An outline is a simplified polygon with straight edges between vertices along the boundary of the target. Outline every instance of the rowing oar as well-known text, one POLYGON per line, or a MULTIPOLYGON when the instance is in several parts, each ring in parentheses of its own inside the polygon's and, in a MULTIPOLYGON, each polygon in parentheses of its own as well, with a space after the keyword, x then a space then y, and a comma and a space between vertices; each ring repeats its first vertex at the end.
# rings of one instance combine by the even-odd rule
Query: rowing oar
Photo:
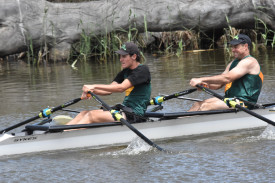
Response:
POLYGON ((139 131, 126 120, 123 117, 118 111, 114 110, 107 104, 103 101, 95 94, 90 91, 88 93, 98 102, 106 109, 111 113, 115 120, 119 121, 123 124, 125 125, 130 129, 137 135, 141 138, 148 144, 151 146, 156 148, 161 151, 166 151, 160 147, 156 144, 150 140, 139 131))
MULTIPOLYGON (((180 96, 181 97, 177 97, 177 99, 187 100, 192 101, 200 102, 204 100, 199 99, 186 97, 180 96)), ((159 94, 162 96, 169 96, 166 94, 159 94)))
POLYGON ((218 98, 227 103, 232 107, 237 108, 253 116, 266 122, 271 125, 275 126, 275 122, 250 110, 244 107, 243 107, 237 103, 237 102, 224 97, 218 94, 207 88, 200 85, 197 85, 195 86, 201 89, 205 92, 213 96, 218 98))
POLYGON ((159 105, 164 101, 174 98, 178 98, 177 97, 192 93, 193 92, 197 90, 196 88, 191 88, 193 89, 190 89, 179 92, 169 95, 165 96, 159 96, 151 99, 150 102, 151 105, 159 105))
POLYGON ((80 101, 83 98, 76 98, 61 105, 56 107, 50 108, 45 109, 38 114, 38 115, 21 122, 7 128, 0 131, 0 134, 7 132, 18 127, 26 124, 37 119, 42 118, 48 117, 49 115, 56 111, 61 110, 61 109, 76 103, 80 101))

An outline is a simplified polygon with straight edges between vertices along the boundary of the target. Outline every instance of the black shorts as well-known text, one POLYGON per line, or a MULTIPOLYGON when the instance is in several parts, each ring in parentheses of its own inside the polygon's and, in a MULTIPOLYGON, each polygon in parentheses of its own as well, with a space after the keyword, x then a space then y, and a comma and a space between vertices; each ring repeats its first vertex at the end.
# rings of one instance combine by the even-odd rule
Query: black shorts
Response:
MULTIPOLYGON (((120 111, 120 113, 124 113, 126 117, 126 120, 131 123, 146 122, 147 120, 147 118, 143 116, 140 116, 134 113, 131 108, 124 106, 121 104, 117 104, 117 105, 110 107, 115 110, 120 111)), ((100 108, 106 111, 106 109, 102 107, 100 108)))
POLYGON ((146 122, 147 120, 147 118, 142 116, 137 115, 133 113, 132 114, 128 113, 124 113, 126 116, 126 120, 131 123, 146 122))

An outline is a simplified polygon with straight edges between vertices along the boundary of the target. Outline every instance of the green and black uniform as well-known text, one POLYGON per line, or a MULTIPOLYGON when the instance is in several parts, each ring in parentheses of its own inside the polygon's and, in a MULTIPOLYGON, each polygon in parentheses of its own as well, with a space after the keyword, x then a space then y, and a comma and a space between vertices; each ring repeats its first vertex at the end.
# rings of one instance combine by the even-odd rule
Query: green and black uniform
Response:
POLYGON ((131 108, 133 110, 134 116, 126 113, 127 120, 129 120, 133 122, 136 122, 140 120, 136 119, 132 119, 138 116, 139 116, 143 117, 151 98, 151 77, 150 73, 149 68, 145 65, 140 64, 138 67, 132 70, 128 68, 127 69, 123 69, 122 71, 118 73, 114 80, 114 81, 118 83, 122 83, 125 79, 129 80, 133 86, 125 91, 125 96, 124 100, 122 104, 127 107, 131 108))
MULTIPOLYGON (((263 79, 263 75, 261 71, 257 75, 247 74, 231 83, 228 83, 225 88, 225 98, 232 98, 236 97, 245 100, 256 104, 262 87, 263 79)), ((229 70, 231 70, 236 67, 241 60, 235 59, 232 63, 229 70)), ((248 105, 250 104, 245 103, 248 108, 251 109, 253 108, 253 105, 248 105)), ((252 57, 249 55, 243 58, 252 57)))

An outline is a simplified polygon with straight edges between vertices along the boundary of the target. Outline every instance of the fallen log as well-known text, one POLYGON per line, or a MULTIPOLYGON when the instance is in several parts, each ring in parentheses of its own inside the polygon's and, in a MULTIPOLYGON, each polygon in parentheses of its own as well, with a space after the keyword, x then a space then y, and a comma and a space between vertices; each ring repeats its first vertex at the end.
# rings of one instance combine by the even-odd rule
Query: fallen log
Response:
POLYGON ((141 33, 145 31, 157 32, 181 30, 193 29, 202 31, 206 31, 225 28, 230 25, 239 28, 255 28, 255 18, 258 18, 275 31, 275 2, 271 0, 198 0, 194 1, 190 0, 185 1, 177 0, 161 0, 157 1, 137 0, 106 0, 77 3, 51 3, 45 0, 0 0, 0 57, 27 51, 31 48, 37 48, 46 46, 52 49, 66 48, 61 51, 67 53, 61 57, 66 58, 71 45, 79 40, 83 32, 88 35, 103 35, 109 32, 127 30, 131 27, 134 27, 141 33), (147 30, 145 30, 145 21, 147 26, 147 30))

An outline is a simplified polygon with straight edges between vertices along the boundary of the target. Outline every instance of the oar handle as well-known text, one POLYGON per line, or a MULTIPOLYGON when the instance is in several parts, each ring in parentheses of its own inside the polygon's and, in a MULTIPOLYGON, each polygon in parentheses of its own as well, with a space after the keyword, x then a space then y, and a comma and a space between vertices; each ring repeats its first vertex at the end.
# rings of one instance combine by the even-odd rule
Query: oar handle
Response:
POLYGON ((106 109, 113 115, 114 115, 116 119, 114 120, 119 120, 121 123, 125 125, 137 135, 141 138, 148 144, 151 146, 156 148, 161 151, 165 151, 163 149, 156 144, 154 143, 145 136, 133 126, 118 113, 115 113, 111 107, 102 100, 95 94, 90 91, 88 91, 88 95, 89 94, 106 109))

